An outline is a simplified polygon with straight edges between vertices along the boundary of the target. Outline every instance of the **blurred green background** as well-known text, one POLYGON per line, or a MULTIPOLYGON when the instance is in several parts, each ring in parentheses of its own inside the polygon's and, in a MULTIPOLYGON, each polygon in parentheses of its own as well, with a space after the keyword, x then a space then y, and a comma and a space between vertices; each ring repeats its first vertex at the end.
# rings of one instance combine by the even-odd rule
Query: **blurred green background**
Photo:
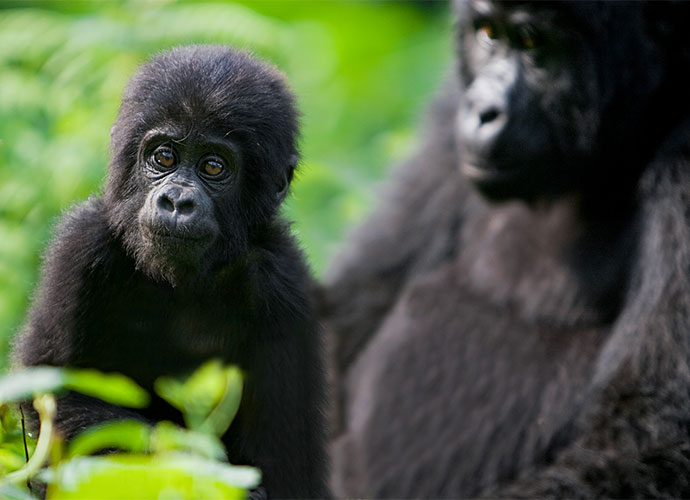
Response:
POLYGON ((0 1, 0 372, 6 369, 9 341, 24 319, 37 278, 41 257, 59 213, 101 189, 108 161, 109 130, 116 114, 123 86, 136 69, 150 54, 175 45, 193 43, 223 43, 247 49, 284 70, 302 108, 301 172, 293 186, 293 194, 285 209, 318 277, 349 227, 365 215, 375 198, 375 187, 391 165, 408 155, 415 144, 415 132, 431 94, 438 88, 451 53, 451 25, 446 2, 316 1, 197 2, 189 1, 0 1))

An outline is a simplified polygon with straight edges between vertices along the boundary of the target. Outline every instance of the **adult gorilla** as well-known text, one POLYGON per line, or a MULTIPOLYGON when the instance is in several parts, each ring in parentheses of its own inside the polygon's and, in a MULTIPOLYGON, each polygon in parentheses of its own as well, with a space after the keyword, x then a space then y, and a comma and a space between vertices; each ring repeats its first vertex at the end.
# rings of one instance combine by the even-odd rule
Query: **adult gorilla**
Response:
POLYGON ((486 494, 504 497, 690 497, 690 135, 687 63, 689 41, 681 34, 690 19, 688 4, 650 3, 497 3, 478 1, 457 6, 460 65, 435 104, 420 151, 398 171, 380 208, 354 236, 326 276, 322 310, 333 335, 341 418, 334 448, 335 492, 348 496, 463 498, 486 494))

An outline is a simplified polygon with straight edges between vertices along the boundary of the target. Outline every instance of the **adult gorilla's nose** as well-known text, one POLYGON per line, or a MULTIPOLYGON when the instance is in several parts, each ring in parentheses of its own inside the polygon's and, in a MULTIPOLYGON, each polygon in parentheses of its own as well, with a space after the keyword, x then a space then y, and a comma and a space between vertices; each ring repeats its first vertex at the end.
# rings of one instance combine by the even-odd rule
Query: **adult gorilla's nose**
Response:
POLYGON ((495 105, 490 105, 485 108, 479 112, 479 118, 480 126, 488 125, 500 118, 503 113, 502 109, 495 105))
POLYGON ((465 111, 460 116, 460 132, 462 141, 480 152, 490 149, 506 126, 508 115, 505 100, 502 96, 483 92, 476 92, 467 96, 465 111))
POLYGON ((459 139, 467 148, 482 156, 490 152, 495 143, 504 131, 510 118, 510 101, 517 83, 517 75, 516 62, 510 58, 502 58, 483 69, 465 90, 458 125, 459 139))

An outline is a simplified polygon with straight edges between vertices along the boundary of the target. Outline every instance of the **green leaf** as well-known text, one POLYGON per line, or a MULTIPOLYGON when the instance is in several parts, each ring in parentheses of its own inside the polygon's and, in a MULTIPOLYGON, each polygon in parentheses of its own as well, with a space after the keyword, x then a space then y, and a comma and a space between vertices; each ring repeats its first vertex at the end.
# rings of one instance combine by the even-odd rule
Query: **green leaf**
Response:
POLYGON ((158 395, 169 403, 174 407, 183 412, 185 411, 185 395, 183 382, 171 377, 167 377, 159 377, 154 383, 154 390, 158 395))
POLYGON ((225 383, 224 392, 220 400, 212 410, 198 429, 202 432, 212 434, 218 436, 222 436, 229 427, 237 412, 241 403, 242 389, 242 375, 240 370, 235 367, 225 367, 222 373, 225 383))
POLYGON ((148 393, 129 378, 118 373, 105 374, 95 370, 82 370, 66 369, 64 373, 65 379, 65 387, 83 394, 95 397, 116 405, 137 408, 142 408, 148 405, 150 399, 148 393))
POLYGON ((188 451, 210 459, 224 460, 226 456, 224 447, 217 437, 186 430, 170 422, 161 422, 152 427, 148 424, 137 420, 119 420, 107 422, 93 426, 80 434, 71 442, 67 452, 67 458, 91 455, 101 450, 114 448, 127 452, 141 453, 152 452, 157 453, 169 451, 188 451))
POLYGON ((36 497, 32 496, 26 488, 20 487, 16 485, 10 484, 5 483, 0 485, 0 497, 4 500, 35 500, 36 497))
POLYGON ((64 387, 65 381, 65 376, 63 370, 59 368, 51 367, 41 367, 27 368, 11 373, 0 380, 0 404, 14 401, 18 401, 30 399, 37 394, 57 391, 64 387))
MULTIPOLYGON (((61 463, 58 467, 56 484, 49 486, 48 498, 59 500, 88 498, 93 500, 102 499, 179 498, 184 499, 240 499, 245 497, 247 489, 255 487, 259 484, 260 474, 256 469, 248 467, 238 467, 184 454, 172 453, 163 455, 113 455, 105 457, 80 457, 61 463)), ((52 480, 52 470, 46 470, 42 476, 44 480, 52 480)))
POLYGON ((91 427, 78 435, 70 444, 67 453, 67 458, 72 458, 78 455, 89 455, 105 449, 112 448, 132 452, 144 452, 148 451, 151 439, 151 429, 148 424, 135 420, 120 420, 107 422, 91 427))
POLYGON ((225 383, 223 375, 223 366, 219 360, 212 360, 205 363, 195 371, 184 381, 167 377, 162 377, 156 381, 154 388, 158 394, 174 406, 185 413, 191 420, 188 425, 191 429, 199 426, 217 403, 222 397, 224 390, 225 383))
POLYGON ((154 384, 155 391, 164 399, 183 412, 187 426, 191 429, 214 434, 218 436, 223 434, 227 430, 239 407, 242 390, 242 374, 238 367, 225 366, 218 360, 213 360, 204 364, 198 369, 184 382, 168 377, 160 377, 154 384))
POLYGON ((226 456, 225 449, 220 440, 212 435, 195 432, 184 429, 170 422, 163 422, 156 424, 151 436, 151 449, 155 452, 160 452, 178 450, 188 451, 210 459, 224 460, 226 456))
POLYGON ((23 450, 14 450, 6 448, 4 442, 2 447, 0 449, 0 472, 7 472, 17 470, 24 466, 26 460, 23 454, 23 450))
POLYGON ((130 379, 120 374, 104 374, 95 370, 83 369, 68 369, 44 366, 21 369, 0 379, 0 404, 15 401, 30 399, 40 393, 53 393, 63 389, 70 389, 118 405, 139 408, 147 406, 150 398, 145 390, 140 387, 130 379))

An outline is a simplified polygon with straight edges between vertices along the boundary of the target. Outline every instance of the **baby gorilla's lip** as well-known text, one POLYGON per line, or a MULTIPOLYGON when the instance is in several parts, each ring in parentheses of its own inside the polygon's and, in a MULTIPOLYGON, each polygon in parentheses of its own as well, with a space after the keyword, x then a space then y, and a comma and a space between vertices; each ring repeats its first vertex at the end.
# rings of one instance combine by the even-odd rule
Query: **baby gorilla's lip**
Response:
POLYGON ((186 235, 168 234, 161 234, 156 236, 160 238, 173 240, 182 241, 194 242, 201 241, 206 238, 186 235))
POLYGON ((202 232, 194 233, 179 231, 181 232, 174 232, 160 228, 148 228, 148 234, 149 238, 161 241, 171 241, 193 243, 197 243, 206 241, 210 239, 210 235, 202 232))
POLYGON ((153 237, 160 238, 160 239, 180 242, 197 243, 201 243, 209 240, 209 236, 205 235, 176 234, 169 233, 164 234, 158 234, 153 237))

